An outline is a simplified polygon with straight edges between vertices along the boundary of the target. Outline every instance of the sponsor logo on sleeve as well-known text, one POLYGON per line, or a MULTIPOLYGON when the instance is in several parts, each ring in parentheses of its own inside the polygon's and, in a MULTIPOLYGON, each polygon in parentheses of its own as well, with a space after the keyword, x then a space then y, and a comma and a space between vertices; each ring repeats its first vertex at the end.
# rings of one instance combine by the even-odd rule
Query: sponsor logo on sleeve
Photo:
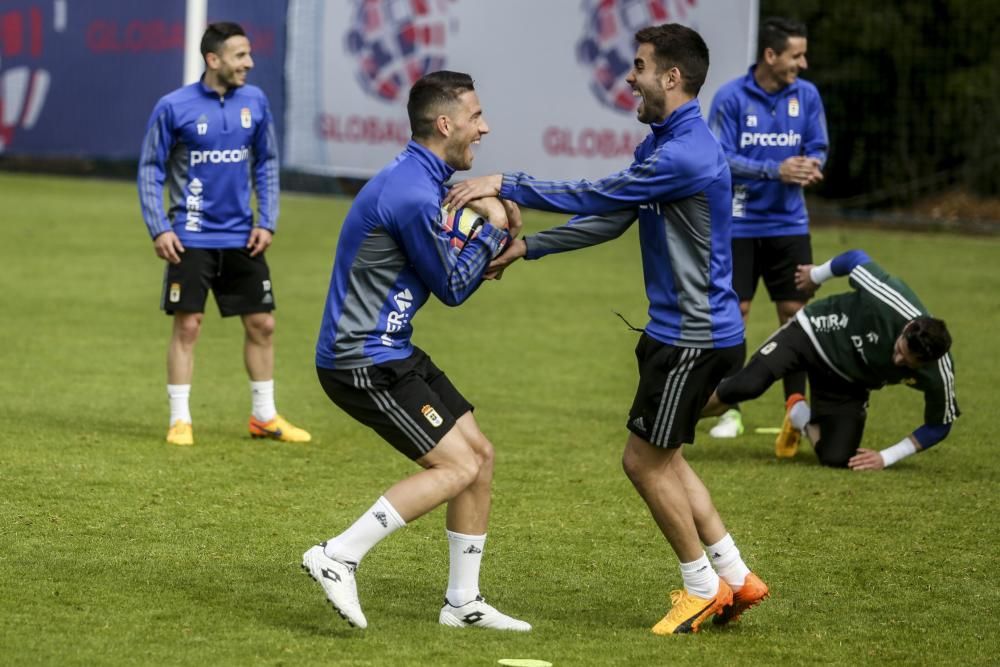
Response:
POLYGON ((406 289, 396 294, 393 299, 396 309, 389 312, 386 319, 386 332, 379 338, 384 346, 392 347, 394 342, 391 334, 401 331, 408 323, 410 314, 407 312, 412 306, 413 298, 410 290, 406 289))
POLYGON ((187 212, 185 222, 185 231, 200 232, 202 228, 201 223, 203 200, 203 183, 197 178, 193 178, 188 185, 188 194, 186 198, 186 208, 187 212))

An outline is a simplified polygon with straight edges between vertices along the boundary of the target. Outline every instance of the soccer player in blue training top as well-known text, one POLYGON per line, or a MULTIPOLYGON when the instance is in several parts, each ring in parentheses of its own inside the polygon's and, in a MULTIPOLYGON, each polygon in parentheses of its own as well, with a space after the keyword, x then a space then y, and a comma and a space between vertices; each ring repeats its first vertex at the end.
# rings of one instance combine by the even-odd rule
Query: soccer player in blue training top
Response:
MULTIPOLYGON (((787 321, 808 301, 809 295, 795 287, 795 266, 813 262, 803 188, 820 182, 828 148, 825 112, 816 86, 798 76, 806 69, 807 35, 804 24, 781 18, 767 18, 760 25, 757 63, 744 75, 722 86, 713 99, 708 123, 724 148, 733 176, 733 282, 746 323, 758 282, 761 277, 776 308, 779 324, 787 321)), ((733 406, 709 432, 715 438, 733 438, 744 432, 739 406, 733 406)), ((783 379, 786 397, 805 393, 805 373, 793 373, 783 379)), ((732 375, 742 367, 742 360, 727 373, 732 375)))
POLYGON ((194 364, 194 348, 200 332, 208 290, 213 292, 222 317, 240 315, 245 331, 244 358, 251 385, 252 407, 248 430, 253 437, 308 443, 310 434, 284 420, 275 410, 273 373, 274 295, 264 252, 271 244, 278 217, 278 156, 272 116, 264 92, 245 81, 253 65, 250 42, 242 28, 234 23, 209 24, 200 44, 206 67, 201 81, 181 88, 161 98, 153 110, 142 146, 138 172, 138 191, 144 219, 158 256, 167 261, 160 307, 174 320, 167 358, 170 423, 166 441, 174 445, 194 444, 189 400, 194 364), (259 218, 255 227, 250 205, 251 181, 258 198, 259 218), (169 216, 164 213, 161 193, 166 180, 170 195, 169 216))
POLYGON ((901 280, 889 274, 862 251, 852 249, 819 266, 804 265, 797 268, 796 284, 809 295, 832 276, 848 276, 854 291, 823 298, 806 306, 767 340, 740 372, 722 381, 704 410, 705 417, 720 413, 728 405, 758 397, 777 380, 793 372, 807 372, 812 393, 812 409, 799 393, 788 399, 786 418, 777 442, 787 458, 796 455, 801 432, 807 434, 822 465, 860 470, 881 470, 910 455, 933 446, 945 438, 959 413, 954 387, 954 364, 950 353, 951 337, 943 321, 931 317, 914 292, 901 280), (870 391, 901 382, 925 394, 924 424, 899 442, 880 451, 861 448, 870 391))
POLYGON ((672 592, 672 609, 652 630, 657 634, 696 632, 704 620, 714 615, 716 624, 730 622, 767 595, 767 586, 748 569, 715 508, 707 488, 684 459, 680 445, 692 442, 702 406, 727 369, 744 354, 744 327, 731 283, 730 230, 730 172, 724 154, 703 120, 696 97, 708 72, 708 50, 699 33, 675 23, 641 29, 636 35, 638 49, 626 80, 640 100, 637 118, 653 130, 636 149, 634 162, 627 169, 597 181, 541 181, 519 172, 464 181, 451 190, 447 202, 459 207, 470 198, 499 194, 503 198, 534 208, 582 215, 567 224, 515 242, 490 268, 497 271, 522 256, 532 259, 598 244, 620 236, 637 218, 650 318, 636 349, 639 368, 639 384, 627 421, 628 437, 623 456, 624 469, 680 561, 684 590, 672 592))
POLYGON ((480 286, 490 260, 521 226, 515 206, 506 207, 495 198, 469 204, 490 219, 476 236, 457 247, 442 205, 446 182, 456 170, 470 170, 474 158, 471 146, 489 131, 472 80, 467 74, 441 71, 421 77, 409 92, 408 109, 412 139, 403 152, 364 186, 352 204, 341 231, 316 351, 316 364, 321 385, 331 400, 355 419, 372 428, 393 447, 425 469, 392 485, 348 530, 304 552, 303 567, 322 586, 330 602, 352 626, 368 626, 357 596, 354 573, 362 558, 374 545, 405 525, 447 501, 446 529, 450 554, 449 582, 438 620, 442 625, 528 631, 532 626, 504 614, 485 602, 479 591, 479 573, 489 518, 494 460, 493 446, 477 425, 472 406, 424 352, 411 343, 413 317, 432 294, 448 305, 460 305, 480 286))

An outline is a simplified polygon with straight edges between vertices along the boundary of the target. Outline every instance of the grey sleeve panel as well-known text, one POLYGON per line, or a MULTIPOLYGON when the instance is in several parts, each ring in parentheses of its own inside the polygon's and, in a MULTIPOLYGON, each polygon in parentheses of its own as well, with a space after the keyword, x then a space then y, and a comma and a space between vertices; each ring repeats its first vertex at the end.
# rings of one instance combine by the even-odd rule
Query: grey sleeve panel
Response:
POLYGON ((633 208, 610 214, 575 217, 564 225, 537 233, 525 239, 528 250, 526 257, 530 259, 536 259, 546 255, 574 250, 603 243, 621 236, 636 219, 636 212, 633 208))

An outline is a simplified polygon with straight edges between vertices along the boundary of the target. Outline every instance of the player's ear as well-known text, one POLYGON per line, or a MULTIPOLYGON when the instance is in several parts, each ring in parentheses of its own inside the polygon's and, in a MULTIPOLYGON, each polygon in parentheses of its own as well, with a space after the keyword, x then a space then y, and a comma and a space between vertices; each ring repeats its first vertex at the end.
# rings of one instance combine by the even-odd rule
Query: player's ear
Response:
POLYGON ((217 53, 213 52, 208 52, 205 56, 206 69, 217 69, 221 63, 220 57, 217 53))
POLYGON ((435 126, 438 132, 444 137, 449 137, 453 128, 452 120, 447 115, 441 114, 435 120, 435 126))
POLYGON ((675 66, 666 70, 663 78, 665 90, 670 90, 681 85, 681 74, 679 69, 675 66))

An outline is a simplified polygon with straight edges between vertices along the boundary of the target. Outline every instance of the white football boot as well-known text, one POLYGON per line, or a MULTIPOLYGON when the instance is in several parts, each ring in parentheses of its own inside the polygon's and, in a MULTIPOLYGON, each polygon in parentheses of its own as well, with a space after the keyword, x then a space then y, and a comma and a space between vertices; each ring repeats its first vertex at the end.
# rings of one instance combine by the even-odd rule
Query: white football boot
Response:
POLYGON ((367 627, 367 621, 362 611, 358 597, 354 573, 357 565, 345 563, 329 558, 324 551, 325 542, 312 547, 303 554, 302 567, 311 577, 321 585, 327 598, 341 617, 351 625, 363 629, 367 627))
POLYGON ((439 623, 446 626, 457 627, 478 627, 492 629, 526 632, 531 630, 532 626, 528 623, 506 615, 487 603, 482 596, 477 596, 475 600, 458 607, 452 606, 446 598, 439 616, 439 623))
POLYGON ((740 411, 735 409, 731 409, 720 415, 718 422, 709 430, 709 435, 714 438, 734 438, 743 434, 744 428, 740 411))

